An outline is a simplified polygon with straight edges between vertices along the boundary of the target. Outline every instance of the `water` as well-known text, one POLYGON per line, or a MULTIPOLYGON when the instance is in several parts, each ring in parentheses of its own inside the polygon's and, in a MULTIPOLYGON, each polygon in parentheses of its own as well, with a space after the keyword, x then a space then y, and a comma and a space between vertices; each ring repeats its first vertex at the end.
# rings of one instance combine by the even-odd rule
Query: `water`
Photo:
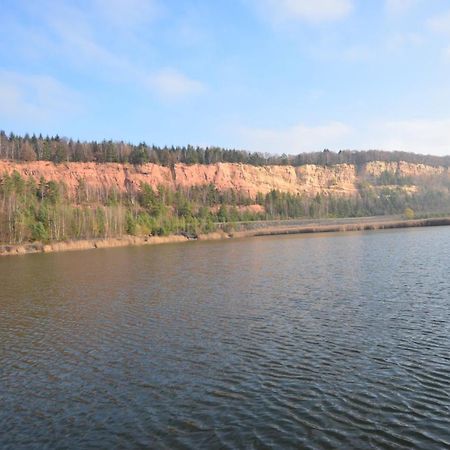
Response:
POLYGON ((358 233, 257 238, 253 239, 0 258, 0 449, 71 448, 194 448, 349 448, 442 449, 450 446, 450 227, 358 233))

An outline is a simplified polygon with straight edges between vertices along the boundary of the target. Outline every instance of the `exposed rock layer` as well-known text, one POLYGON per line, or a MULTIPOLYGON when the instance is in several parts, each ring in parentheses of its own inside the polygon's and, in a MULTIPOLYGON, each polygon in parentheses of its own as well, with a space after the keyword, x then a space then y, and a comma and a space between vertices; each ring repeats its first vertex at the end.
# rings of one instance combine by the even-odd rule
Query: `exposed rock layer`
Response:
POLYGON ((21 162, 0 161, 0 175, 16 171, 26 178, 32 176, 37 182, 42 177, 46 180, 64 182, 73 195, 82 180, 92 189, 115 189, 120 192, 130 189, 139 189, 141 183, 145 182, 156 188, 159 184, 173 189, 178 186, 187 187, 212 184, 222 191, 232 189, 254 198, 258 192, 265 194, 274 189, 295 194, 305 193, 312 195, 324 192, 345 195, 351 195, 356 193, 358 183, 362 174, 375 178, 385 171, 396 173, 401 176, 418 177, 443 176, 449 177, 450 173, 448 168, 406 163, 370 162, 358 171, 355 165, 341 164, 333 166, 304 165, 299 167, 287 166, 256 166, 240 164, 222 163, 207 165, 192 165, 178 164, 173 168, 152 164, 145 164, 141 166, 111 163, 102 164, 90 163, 69 163, 55 164, 47 161, 21 162))

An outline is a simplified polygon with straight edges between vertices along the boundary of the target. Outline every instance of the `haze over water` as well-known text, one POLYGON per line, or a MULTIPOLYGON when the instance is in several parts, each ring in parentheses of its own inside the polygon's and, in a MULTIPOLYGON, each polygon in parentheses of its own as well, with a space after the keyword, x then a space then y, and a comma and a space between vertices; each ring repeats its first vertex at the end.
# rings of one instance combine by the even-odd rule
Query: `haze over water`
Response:
POLYGON ((265 238, 14 257, 0 259, 0 448, 7 448, 297 448, 411 448, 438 449, 450 447, 450 227, 411 230, 265 238))

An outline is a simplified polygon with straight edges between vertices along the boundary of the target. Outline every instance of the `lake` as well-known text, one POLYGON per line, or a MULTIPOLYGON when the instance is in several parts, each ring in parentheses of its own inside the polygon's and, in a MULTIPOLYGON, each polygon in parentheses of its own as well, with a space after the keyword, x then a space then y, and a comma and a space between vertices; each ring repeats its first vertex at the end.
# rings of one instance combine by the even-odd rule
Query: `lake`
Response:
POLYGON ((160 449, 238 448, 327 449, 336 448, 437 449, 450 448, 450 226, 386 231, 270 237, 11 257, 0 257, 0 449, 156 448, 160 449))

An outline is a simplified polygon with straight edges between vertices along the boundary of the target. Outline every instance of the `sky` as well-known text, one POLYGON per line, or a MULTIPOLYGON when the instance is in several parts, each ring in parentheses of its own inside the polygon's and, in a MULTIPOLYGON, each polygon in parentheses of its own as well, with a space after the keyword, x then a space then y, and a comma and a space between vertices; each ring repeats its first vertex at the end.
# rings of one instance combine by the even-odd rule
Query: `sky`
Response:
POLYGON ((440 155, 450 154, 450 0, 47 0, 0 0, 0 128, 7 132, 57 135, 83 140, 111 139, 160 145, 211 145, 265 152, 294 154, 306 151, 353 149, 401 150, 440 155))

